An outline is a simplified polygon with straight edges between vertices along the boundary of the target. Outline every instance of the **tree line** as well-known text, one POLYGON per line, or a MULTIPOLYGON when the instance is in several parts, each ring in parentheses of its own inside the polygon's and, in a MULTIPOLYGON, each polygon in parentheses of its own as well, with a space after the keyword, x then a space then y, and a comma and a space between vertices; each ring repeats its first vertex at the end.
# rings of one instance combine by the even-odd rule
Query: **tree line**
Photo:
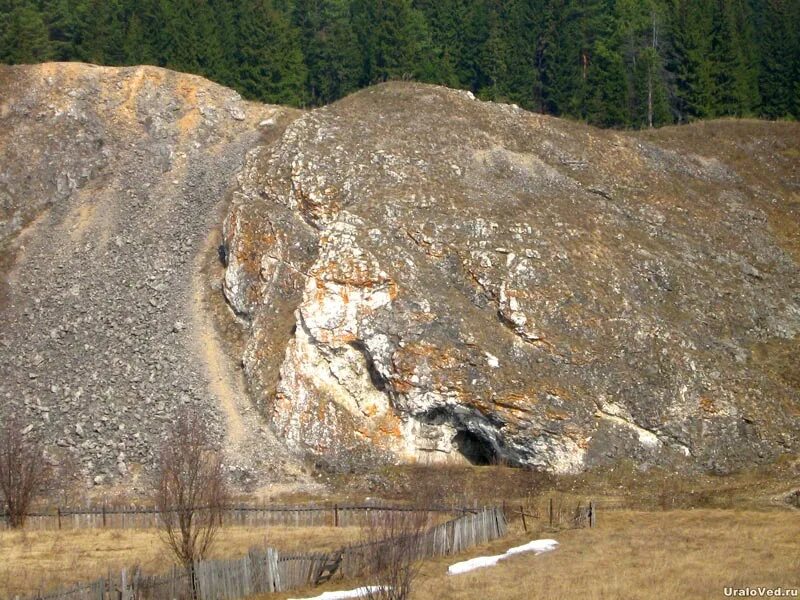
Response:
POLYGON ((724 116, 800 117, 800 0, 0 0, 0 61, 12 64, 71 59, 107 65, 151 64, 201 75, 240 91, 246 98, 298 106, 322 106, 362 87, 390 79, 411 79, 471 90, 480 98, 514 103, 531 110, 575 118, 606 127, 646 127, 724 116))

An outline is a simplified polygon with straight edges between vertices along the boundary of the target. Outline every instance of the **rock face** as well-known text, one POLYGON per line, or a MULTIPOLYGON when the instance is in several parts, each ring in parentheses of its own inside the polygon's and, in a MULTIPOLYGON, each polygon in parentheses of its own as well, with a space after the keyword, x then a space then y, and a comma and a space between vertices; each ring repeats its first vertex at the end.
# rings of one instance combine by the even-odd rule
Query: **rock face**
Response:
POLYGON ((250 154, 224 228, 229 260, 223 291, 250 331, 244 363, 252 395, 290 446, 340 464, 366 457, 432 462, 501 460, 563 472, 627 458, 643 463, 687 465, 723 472, 797 451, 800 440, 800 341, 800 228, 800 126, 740 121, 717 122, 636 134, 598 130, 472 99, 468 94, 427 86, 391 82, 296 119, 279 142, 250 154))
POLYGON ((342 469, 362 461, 487 462, 498 460, 565 473, 622 459, 724 472, 776 459, 800 446, 800 125, 729 120, 641 133, 603 131, 473 99, 467 93, 408 83, 387 83, 310 113, 246 103, 233 92, 198 78, 153 68, 109 69, 72 64, 0 69, 0 402, 19 411, 82 465, 87 481, 114 482, 147 467, 165 429, 181 410, 200 410, 243 478, 296 475, 296 457, 308 455, 342 469))

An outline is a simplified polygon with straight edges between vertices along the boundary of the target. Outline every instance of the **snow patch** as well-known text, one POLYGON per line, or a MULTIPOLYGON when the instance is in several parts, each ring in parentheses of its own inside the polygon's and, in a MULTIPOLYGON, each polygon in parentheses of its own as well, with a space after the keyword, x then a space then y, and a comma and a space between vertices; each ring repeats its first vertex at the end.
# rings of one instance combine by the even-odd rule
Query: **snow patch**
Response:
POLYGON ((448 574, 453 575, 465 573, 477 569, 485 567, 494 566, 500 561, 517 554, 532 552, 537 555, 546 552, 555 550, 559 544, 556 540, 548 539, 535 540, 523 545, 511 548, 501 555, 477 557, 469 560, 453 564, 448 569, 448 574))
POLYGON ((328 592, 324 592, 323 594, 313 597, 301 599, 288 599, 291 600, 346 600, 352 598, 359 598, 367 595, 371 593, 376 593, 389 588, 382 586, 369 586, 365 587, 362 587, 352 590, 328 592))

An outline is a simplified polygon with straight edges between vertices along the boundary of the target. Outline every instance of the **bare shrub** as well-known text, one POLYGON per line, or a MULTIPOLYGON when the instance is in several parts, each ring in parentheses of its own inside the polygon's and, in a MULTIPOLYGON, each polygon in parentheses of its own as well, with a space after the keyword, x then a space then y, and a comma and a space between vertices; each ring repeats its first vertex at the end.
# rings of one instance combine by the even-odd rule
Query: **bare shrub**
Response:
POLYGON ((160 450, 152 497, 160 516, 161 527, 166 545, 181 564, 186 568, 192 582, 194 581, 193 563, 206 557, 217 535, 228 496, 220 453, 215 451, 207 431, 199 417, 192 415, 183 415, 177 421, 160 450))
POLYGON ((370 518, 363 530, 362 539, 365 560, 364 573, 368 590, 366 597, 372 600, 407 600, 410 596, 414 580, 418 577, 421 565, 421 546, 423 535, 431 523, 430 514, 418 511, 380 511, 370 518))
POLYGON ((45 490, 48 479, 48 466, 45 459, 44 446, 40 436, 30 426, 26 427, 20 418, 9 414, 7 410, 0 417, 0 497, 5 505, 6 518, 10 528, 20 528, 24 526, 29 509, 36 496, 45 490))

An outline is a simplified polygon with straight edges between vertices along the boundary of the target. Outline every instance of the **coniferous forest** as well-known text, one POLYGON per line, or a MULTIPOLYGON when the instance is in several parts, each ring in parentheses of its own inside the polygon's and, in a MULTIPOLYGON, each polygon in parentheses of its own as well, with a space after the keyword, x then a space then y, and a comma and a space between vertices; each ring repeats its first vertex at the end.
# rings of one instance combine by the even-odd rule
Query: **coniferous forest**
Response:
POLYGON ((646 127, 721 116, 800 117, 800 0, 0 0, 0 61, 10 63, 75 60, 108 65, 151 64, 198 74, 240 91, 246 98, 307 107, 326 104, 362 87, 389 79, 410 79, 472 90, 480 98, 514 103, 531 110, 575 118, 607 127, 646 127))

